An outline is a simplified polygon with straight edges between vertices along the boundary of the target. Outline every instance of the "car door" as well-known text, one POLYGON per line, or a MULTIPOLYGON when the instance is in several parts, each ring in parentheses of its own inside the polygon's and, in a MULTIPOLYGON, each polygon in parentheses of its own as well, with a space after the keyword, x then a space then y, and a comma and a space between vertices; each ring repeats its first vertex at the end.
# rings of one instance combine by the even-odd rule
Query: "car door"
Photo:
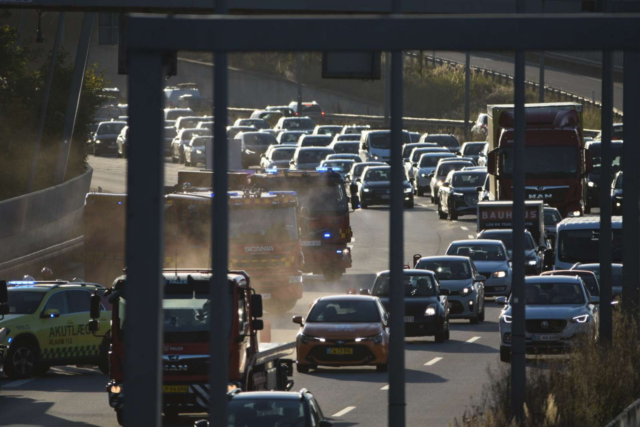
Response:
POLYGON ((41 359, 44 363, 53 365, 64 363, 64 360, 70 358, 73 344, 73 334, 74 322, 72 318, 69 314, 67 295, 64 290, 57 290, 48 295, 41 311, 36 334, 40 345, 41 353, 41 359), (57 310, 59 314, 53 317, 44 314, 50 310, 57 310))
POLYGON ((108 333, 110 320, 107 312, 102 305, 100 316, 100 329, 95 335, 89 331, 88 323, 90 316, 90 307, 91 291, 80 289, 66 291, 69 308, 69 317, 73 320, 74 332, 72 347, 73 359, 87 360, 96 359, 99 355, 100 346, 102 342, 102 336, 108 333))

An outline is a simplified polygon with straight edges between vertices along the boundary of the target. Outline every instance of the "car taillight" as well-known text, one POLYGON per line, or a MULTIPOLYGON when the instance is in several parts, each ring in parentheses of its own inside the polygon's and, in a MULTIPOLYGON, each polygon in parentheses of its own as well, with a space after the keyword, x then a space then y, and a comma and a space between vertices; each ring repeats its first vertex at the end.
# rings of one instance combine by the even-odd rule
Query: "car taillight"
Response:
POLYGON ((321 112, 321 115, 324 116, 325 114, 325 112, 321 112))
POLYGON ((298 116, 298 112, 295 112, 295 115, 298 116))
POLYGON ((170 107, 173 108, 174 106, 173 102, 170 101, 170 107))

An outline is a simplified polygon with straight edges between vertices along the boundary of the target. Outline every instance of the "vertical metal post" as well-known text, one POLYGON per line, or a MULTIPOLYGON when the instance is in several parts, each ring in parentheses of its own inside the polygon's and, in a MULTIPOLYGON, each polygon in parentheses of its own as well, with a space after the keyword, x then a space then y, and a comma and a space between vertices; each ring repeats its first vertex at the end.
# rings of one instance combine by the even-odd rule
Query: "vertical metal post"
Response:
POLYGON ((22 11, 21 9, 20 19, 18 29, 18 36, 16 42, 16 46, 21 46, 23 38, 24 29, 24 25, 26 17, 26 11, 24 8, 22 11))
POLYGON ((405 427, 405 335, 404 316, 405 310, 403 280, 404 257, 403 238, 403 219, 404 197, 403 187, 404 173, 402 161, 403 125, 402 121, 403 111, 403 78, 402 51, 394 51, 391 55, 392 59, 391 92, 391 187, 389 263, 391 284, 390 301, 391 313, 390 322, 389 391, 389 410, 388 414, 389 426, 398 427, 405 427))
POLYGON ((539 94, 538 101, 543 104, 545 96, 545 91, 544 87, 545 83, 545 56, 544 51, 541 51, 539 55, 539 94))
MULTIPOLYGON (((623 268, 622 308, 626 313, 638 316, 638 309, 640 302, 640 293, 638 287, 640 283, 640 253, 639 249, 640 235, 640 169, 637 165, 640 154, 640 145, 629 143, 623 145, 622 168, 624 174, 623 187, 624 202, 623 207, 623 268)), ((639 106, 635 96, 640 95, 640 83, 637 78, 640 72, 640 54, 636 51, 624 51, 624 91, 623 102, 625 117, 637 118, 640 111, 636 111, 639 106)), ((636 141, 640 136, 640 121, 631 119, 624 122, 625 140, 630 141, 636 141)))
POLYGON ((297 56, 297 111, 299 116, 301 116, 302 104, 302 53, 298 51, 297 56))
POLYGON ((64 12, 60 12, 57 25, 57 29, 53 47, 51 61, 43 95, 43 99, 40 114, 39 123, 32 155, 32 162, 27 187, 27 193, 31 193, 33 190, 36 172, 38 168, 38 160, 40 148, 43 136, 47 113, 51 88, 55 71, 55 65, 57 61, 57 54, 64 26, 64 12))
POLYGON ((389 126, 390 108, 390 97, 391 87, 390 89, 391 81, 391 55, 389 52, 385 52, 385 61, 384 84, 384 125, 385 127, 389 126))
MULTIPOLYGON (((228 199, 227 195, 228 183, 228 140, 226 131, 228 115, 228 65, 226 52, 214 52, 214 125, 213 134, 214 138, 213 153, 206 153, 213 156, 214 174, 213 182, 214 196, 212 201, 211 234, 212 281, 210 290, 213 312, 210 325, 210 356, 211 360, 209 374, 210 399, 209 406, 209 422, 211 427, 227 427, 227 400, 226 395, 229 378, 229 339, 230 321, 229 292, 227 275, 228 269, 228 199)), ((216 10, 217 14, 228 14, 227 0, 216 0, 216 10)))
POLYGON ((436 65, 436 52, 434 49, 432 59, 433 66, 435 69, 436 65))
POLYGON ((162 314, 163 284, 162 270, 163 266, 164 156, 162 149, 164 128, 164 117, 163 74, 161 53, 136 51, 130 54, 129 97, 130 134, 131 142, 128 153, 127 182, 126 263, 127 269, 126 312, 127 324, 131 325, 125 336, 125 397, 124 414, 126 426, 161 426, 162 347, 163 339, 162 314))
POLYGON ((515 89, 515 133, 513 155, 513 232, 513 271, 511 303, 513 312, 512 336, 511 375, 511 395, 512 415, 518 424, 524 423, 524 412, 526 377, 525 342, 525 268, 524 249, 525 181, 525 101, 525 51, 517 51, 515 58, 515 75, 514 79, 515 89))
POLYGON ((471 52, 467 51, 465 57, 465 98, 464 115, 465 125, 464 130, 465 140, 468 141, 469 140, 470 120, 470 82, 471 78, 470 67, 470 53, 471 52))
POLYGON ((610 191, 611 191, 612 171, 611 144, 613 117, 613 52, 608 50, 603 52, 602 81, 602 92, 601 125, 602 129, 601 148, 600 225, 599 250, 600 266, 600 313, 599 334, 600 342, 605 346, 612 343, 612 311, 611 307, 612 291, 611 283, 612 273, 612 234, 611 217, 612 207, 610 191))
POLYGON ((72 82, 65 117, 62 139, 58 155, 57 163, 54 175, 54 185, 62 183, 65 177, 77 113, 80 101, 86 68, 88 60, 92 30, 95 17, 95 13, 85 12, 83 16, 82 26, 78 44, 73 73, 72 82))

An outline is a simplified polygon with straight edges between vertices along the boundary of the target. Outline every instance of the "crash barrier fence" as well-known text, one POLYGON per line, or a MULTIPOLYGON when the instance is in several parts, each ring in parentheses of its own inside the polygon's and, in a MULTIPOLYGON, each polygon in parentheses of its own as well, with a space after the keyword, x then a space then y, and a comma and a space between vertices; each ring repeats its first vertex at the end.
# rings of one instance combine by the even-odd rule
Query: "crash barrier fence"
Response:
POLYGON ((635 427, 640 425, 640 399, 639 399, 629 406, 619 415, 613 420, 604 427, 635 427))
POLYGON ((38 271, 46 263, 60 263, 62 258, 66 259, 76 253, 81 243, 83 232, 83 211, 85 196, 89 190, 93 171, 89 166, 85 173, 62 184, 1 202, 0 208, 0 274, 4 277, 16 277, 38 271))
MULTIPOLYGON (((547 94, 552 94, 558 96, 568 102, 575 102, 594 106, 598 108, 602 108, 602 104, 592 99, 545 85, 544 89, 547 94)), ((513 84, 514 76, 485 68, 474 66, 469 67, 473 73, 484 75, 502 83, 508 83, 513 84)), ((456 66, 463 66, 466 64, 456 61, 435 57, 431 55, 425 55, 425 62, 435 62, 443 66, 447 65, 456 66)), ((527 80, 525 80, 525 85, 539 91, 539 83, 527 80)), ((623 112, 614 107, 614 118, 622 120, 623 116, 623 112)))

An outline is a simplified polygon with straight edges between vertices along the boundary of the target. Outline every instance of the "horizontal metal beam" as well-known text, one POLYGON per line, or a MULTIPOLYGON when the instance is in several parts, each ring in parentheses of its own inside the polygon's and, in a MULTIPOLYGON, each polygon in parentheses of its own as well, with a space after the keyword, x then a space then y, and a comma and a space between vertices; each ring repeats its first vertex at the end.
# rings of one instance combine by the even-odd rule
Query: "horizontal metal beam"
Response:
POLYGON ((134 15, 129 18, 127 41, 132 49, 167 51, 182 50, 232 52, 265 51, 309 51, 436 50, 575 50, 640 49, 640 14, 626 15, 574 15, 458 15, 382 16, 298 17, 284 16, 260 17, 221 16, 189 18, 176 17, 172 19, 134 15), (452 28, 456 28, 456 37, 444 37, 452 28), (509 34, 526 34, 526 37, 508 37, 509 34), (305 36, 291 38, 291 33, 305 36))

